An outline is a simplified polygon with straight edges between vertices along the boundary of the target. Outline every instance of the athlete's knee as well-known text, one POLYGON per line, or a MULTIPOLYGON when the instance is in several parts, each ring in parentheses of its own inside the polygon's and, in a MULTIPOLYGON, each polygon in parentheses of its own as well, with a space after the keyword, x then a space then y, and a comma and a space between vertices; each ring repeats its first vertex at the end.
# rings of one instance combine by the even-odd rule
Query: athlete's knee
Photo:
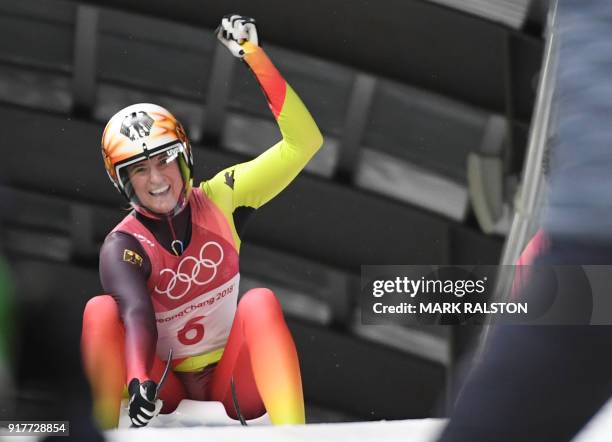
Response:
MULTIPOLYGON (((101 295, 88 300, 84 311, 81 338, 81 346, 82 360, 88 377, 91 382, 104 390, 104 385, 108 382, 108 376, 118 380, 118 388, 122 388, 125 376, 120 374, 123 369, 123 350, 124 333, 119 314, 119 310, 115 300, 111 296, 101 295), (97 377, 102 380, 100 384, 96 381, 97 377)), ((113 401, 116 393, 113 389, 113 401)), ((116 382, 110 381, 114 386, 116 382)))
POLYGON ((111 295, 100 295, 92 298, 86 304, 83 315, 83 326, 101 323, 116 322, 119 320, 119 312, 117 304, 111 295))
POLYGON ((272 291, 266 288, 256 288, 250 290, 244 294, 237 307, 244 313, 249 314, 251 311, 259 317, 265 314, 276 315, 282 315, 282 309, 278 300, 272 291))

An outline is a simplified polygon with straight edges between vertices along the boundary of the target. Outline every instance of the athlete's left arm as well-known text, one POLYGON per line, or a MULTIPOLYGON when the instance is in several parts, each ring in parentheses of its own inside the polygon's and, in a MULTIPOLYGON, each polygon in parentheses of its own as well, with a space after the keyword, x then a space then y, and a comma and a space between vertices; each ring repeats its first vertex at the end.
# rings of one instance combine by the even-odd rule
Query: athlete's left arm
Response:
POLYGON ((226 192, 229 186, 233 189, 232 210, 241 207, 257 209, 274 197, 288 185, 304 167, 321 146, 323 142, 323 137, 311 115, 301 100, 278 71, 261 47, 247 41, 241 45, 244 52, 244 61, 255 75, 267 99, 270 108, 277 122, 283 139, 268 149, 253 160, 230 167, 216 175, 212 180, 202 183, 203 190, 210 194, 223 187, 226 192))

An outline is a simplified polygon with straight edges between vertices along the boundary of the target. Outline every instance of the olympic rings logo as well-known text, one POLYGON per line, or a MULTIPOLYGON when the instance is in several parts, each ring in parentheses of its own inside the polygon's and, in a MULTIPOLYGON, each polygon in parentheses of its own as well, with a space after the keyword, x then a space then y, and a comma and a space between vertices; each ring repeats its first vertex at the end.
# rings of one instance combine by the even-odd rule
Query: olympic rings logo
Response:
POLYGON ((223 261, 224 255, 222 247, 216 241, 209 241, 202 246, 199 255, 199 259, 189 256, 181 260, 175 272, 168 268, 164 269, 160 272, 160 276, 169 272, 172 276, 168 283, 166 288, 162 290, 156 286, 155 291, 159 294, 165 294, 171 299, 176 300, 180 299, 189 292, 193 284, 200 286, 211 282, 217 274, 218 268, 223 261), (220 254, 219 258, 215 261, 204 256, 206 249, 212 247, 217 248, 220 254), (199 280, 201 268, 212 269, 210 276, 205 280, 199 280), (173 291, 179 282, 185 285, 184 289, 178 294, 174 294, 173 291), (191 272, 183 272, 188 262, 194 262, 191 272))

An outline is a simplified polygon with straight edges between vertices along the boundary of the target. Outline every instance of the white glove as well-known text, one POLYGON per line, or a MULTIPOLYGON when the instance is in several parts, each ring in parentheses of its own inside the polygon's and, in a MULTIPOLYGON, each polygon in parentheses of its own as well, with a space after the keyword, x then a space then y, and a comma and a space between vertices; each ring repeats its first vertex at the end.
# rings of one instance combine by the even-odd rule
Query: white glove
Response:
POLYGON ((240 45, 246 41, 258 46, 258 39, 255 20, 251 18, 234 14, 230 14, 224 16, 216 32, 217 37, 221 43, 225 45, 236 58, 244 58, 245 52, 240 45))

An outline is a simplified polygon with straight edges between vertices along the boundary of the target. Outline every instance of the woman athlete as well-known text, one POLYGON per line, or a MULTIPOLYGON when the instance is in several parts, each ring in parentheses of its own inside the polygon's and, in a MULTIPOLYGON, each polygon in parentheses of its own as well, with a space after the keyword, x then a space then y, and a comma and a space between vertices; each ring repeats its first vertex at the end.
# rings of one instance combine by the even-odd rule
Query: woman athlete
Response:
POLYGON ((129 416, 134 426, 145 426, 158 412, 171 413, 182 399, 221 401, 230 417, 239 418, 236 405, 244 418, 251 419, 268 413, 273 424, 299 424, 305 421, 300 371, 295 346, 275 295, 266 288, 249 290, 238 303, 240 233, 252 213, 275 196, 290 183, 322 145, 322 136, 308 110, 258 45, 254 20, 234 15, 224 17, 217 33, 218 39, 251 69, 263 90, 282 135, 282 140, 251 161, 230 167, 196 187, 192 187, 192 156, 190 144, 180 123, 165 109, 152 104, 136 104, 119 111, 108 123, 102 136, 102 152, 108 176, 134 209, 107 237, 100 252, 100 278, 106 295, 93 297, 87 304, 83 320, 82 349, 85 368, 94 396, 94 414, 101 428, 117 427, 121 400, 126 384, 129 396, 129 416), (163 385, 158 385, 171 349, 171 369, 163 385))

